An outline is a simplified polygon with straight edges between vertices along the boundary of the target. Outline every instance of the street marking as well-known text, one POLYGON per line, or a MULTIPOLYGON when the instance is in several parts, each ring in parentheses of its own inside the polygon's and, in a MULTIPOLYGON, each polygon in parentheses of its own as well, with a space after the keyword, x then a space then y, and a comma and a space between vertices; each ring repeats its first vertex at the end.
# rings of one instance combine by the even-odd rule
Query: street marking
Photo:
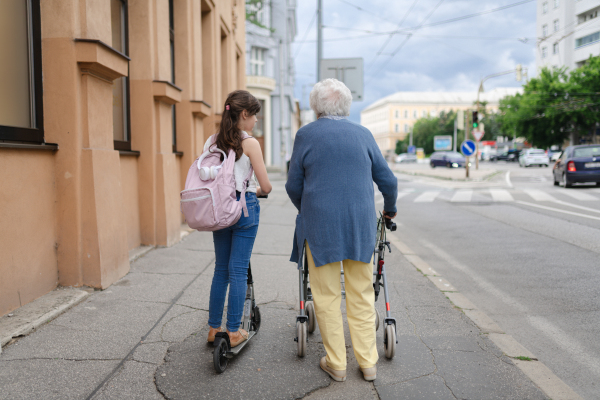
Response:
MULTIPOLYGON (((585 214, 578 213, 559 209, 540 205, 521 201, 516 201, 516 203, 547 210, 576 216, 600 221, 600 217, 597 217, 585 214)), ((562 204, 561 203, 563 202, 556 201, 556 203, 562 204)), ((565 203, 566 205, 570 205, 569 203, 565 203)), ((574 206, 576 205, 572 205, 570 206, 574 206)))
POLYGON ((493 201, 497 202, 514 201, 513 197, 511 195, 507 190, 501 189, 489 189, 490 194, 492 195, 493 201))
POLYGON ((403 197, 412 193, 414 191, 410 190, 412 191, 403 191, 398 193, 397 200, 403 197))
POLYGON ((436 197, 440 194, 440 191, 426 191, 423 193, 414 200, 414 202, 433 202, 436 197))
POLYGON ((600 213, 600 210, 588 207, 578 205, 562 201, 558 200, 556 200, 555 203, 564 205, 584 210, 593 212, 600 213))
POLYGON ((580 191, 566 190, 565 191, 561 191, 561 194, 564 194, 573 198, 577 200, 584 201, 596 201, 600 200, 596 197, 580 191))
POLYGON ((510 171, 508 171, 506 175, 506 180, 508 187, 513 188, 513 184, 511 183, 510 176, 510 171))
POLYGON ((460 190, 456 191, 451 200, 451 202, 471 202, 472 197, 473 193, 473 190, 460 190))
POLYGON ((545 192, 537 189, 524 189, 523 191, 533 198, 536 201, 556 201, 556 199, 552 196, 545 192))
POLYGON ((555 343, 566 352, 570 354, 573 359, 590 370, 595 375, 600 376, 600 360, 590 356, 589 352, 577 341, 572 336, 555 326, 549 321, 543 317, 537 316, 533 316, 531 311, 508 294, 499 289, 476 273, 470 268, 460 262, 440 248, 429 242, 424 240, 419 240, 423 245, 429 248, 448 264, 467 275, 487 293, 495 296, 507 305, 512 307, 528 318, 527 319, 530 325, 538 330, 549 339, 555 343))

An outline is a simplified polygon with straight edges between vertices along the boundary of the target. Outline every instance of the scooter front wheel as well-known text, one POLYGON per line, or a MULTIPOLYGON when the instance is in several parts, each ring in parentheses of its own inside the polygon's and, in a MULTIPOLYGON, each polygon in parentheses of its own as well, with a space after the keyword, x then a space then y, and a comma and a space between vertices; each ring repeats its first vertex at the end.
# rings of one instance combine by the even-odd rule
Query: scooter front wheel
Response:
POLYGON ((297 322, 297 353, 298 357, 303 357, 306 355, 307 339, 307 322, 297 322))
POLYGON ((229 347, 226 340, 222 338, 215 338, 216 341, 214 349, 213 356, 214 367, 217 373, 223 373, 227 367, 228 363, 228 359, 226 355, 229 350, 229 347))

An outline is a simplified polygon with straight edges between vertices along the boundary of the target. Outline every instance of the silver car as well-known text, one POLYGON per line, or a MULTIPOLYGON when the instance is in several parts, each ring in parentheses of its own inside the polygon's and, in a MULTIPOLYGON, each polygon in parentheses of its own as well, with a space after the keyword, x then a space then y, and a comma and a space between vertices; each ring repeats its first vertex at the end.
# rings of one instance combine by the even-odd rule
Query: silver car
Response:
POLYGON ((519 165, 522 167, 528 167, 534 165, 543 166, 548 167, 550 162, 548 157, 543 149, 527 149, 522 151, 519 157, 519 165))

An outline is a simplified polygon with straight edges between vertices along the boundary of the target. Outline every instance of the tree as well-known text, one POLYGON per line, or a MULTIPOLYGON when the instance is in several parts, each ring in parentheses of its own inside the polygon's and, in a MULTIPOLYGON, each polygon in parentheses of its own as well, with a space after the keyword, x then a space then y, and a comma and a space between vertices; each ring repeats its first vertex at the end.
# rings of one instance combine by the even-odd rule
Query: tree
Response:
MULTIPOLYGON (((441 135, 453 135, 454 121, 456 117, 456 113, 452 110, 447 113, 443 112, 442 111, 438 117, 426 117, 418 119, 413 126, 413 144, 417 147, 423 148, 425 153, 430 155, 434 150, 434 136, 441 135)), ((404 146, 408 144, 409 137, 407 136, 403 142, 404 146)))
POLYGON ((397 154, 398 155, 406 151, 407 145, 402 141, 398 140, 396 141, 395 154, 397 154))
POLYGON ((246 0, 246 21, 247 21, 259 27, 270 30, 272 33, 275 29, 269 28, 260 22, 257 17, 259 12, 263 9, 264 5, 264 0, 246 0))

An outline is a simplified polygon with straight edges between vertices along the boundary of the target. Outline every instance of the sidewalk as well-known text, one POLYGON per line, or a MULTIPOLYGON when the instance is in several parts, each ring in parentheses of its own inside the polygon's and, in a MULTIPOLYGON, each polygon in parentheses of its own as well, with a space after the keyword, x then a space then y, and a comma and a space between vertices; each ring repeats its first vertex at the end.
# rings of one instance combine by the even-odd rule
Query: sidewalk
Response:
MULTIPOLYGON (((95 292, 80 304, 5 348, 0 355, 0 399, 297 399, 394 399, 399 398, 422 399, 547 399, 544 393, 488 337, 459 307, 453 305, 432 279, 415 268, 415 257, 395 239, 392 253, 386 255, 392 312, 397 321, 398 341, 395 359, 384 358, 382 328, 376 333, 380 357, 377 379, 373 384, 363 380, 352 351, 347 326, 348 378, 344 383, 334 382, 318 368, 318 360, 325 354, 318 329, 309 337, 307 357, 296 357, 295 329, 298 278, 295 267, 289 261, 296 211, 287 198, 282 181, 275 181, 273 193, 261 203, 261 221, 252 259, 256 293, 262 316, 261 331, 220 376, 215 373, 212 364, 212 348, 206 345, 209 291, 213 272, 214 254, 211 234, 194 232, 173 247, 153 249, 133 263, 129 274, 106 290, 95 292)), ((384 300, 380 298, 376 305, 383 316, 384 300)))

